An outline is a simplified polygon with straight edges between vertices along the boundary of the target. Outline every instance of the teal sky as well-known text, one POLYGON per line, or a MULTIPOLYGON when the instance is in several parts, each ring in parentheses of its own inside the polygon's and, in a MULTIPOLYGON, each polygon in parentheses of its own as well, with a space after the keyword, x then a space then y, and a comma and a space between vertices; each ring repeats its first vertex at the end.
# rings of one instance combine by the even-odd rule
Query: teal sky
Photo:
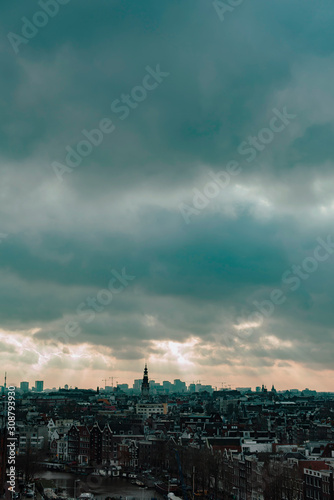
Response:
POLYGON ((219 3, 203 0, 101 0, 97 2, 85 0, 18 1, 1 3, 0 59, 2 64, 0 160, 0 361, 11 382, 45 380, 48 387, 69 384, 95 388, 105 376, 114 375, 121 384, 140 377, 146 360, 152 379, 204 380, 220 387, 222 380, 234 386, 268 385, 333 390, 334 256, 330 245, 318 251, 319 243, 334 240, 333 156, 334 104, 334 5, 331 1, 279 0, 246 0, 227 10, 219 3), (130 277, 127 284, 116 277, 124 269, 130 277), (220 175, 221 183, 212 185, 214 174, 220 175))

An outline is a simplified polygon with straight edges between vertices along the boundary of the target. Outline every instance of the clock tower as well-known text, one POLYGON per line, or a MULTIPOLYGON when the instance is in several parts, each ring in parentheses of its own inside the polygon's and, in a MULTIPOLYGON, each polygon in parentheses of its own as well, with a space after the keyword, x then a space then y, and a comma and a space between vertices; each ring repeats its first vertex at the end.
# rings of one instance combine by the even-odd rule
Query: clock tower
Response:
POLYGON ((143 398, 148 398, 149 396, 149 388, 148 373, 147 364, 145 364, 145 366, 143 380, 141 387, 141 394, 143 398))

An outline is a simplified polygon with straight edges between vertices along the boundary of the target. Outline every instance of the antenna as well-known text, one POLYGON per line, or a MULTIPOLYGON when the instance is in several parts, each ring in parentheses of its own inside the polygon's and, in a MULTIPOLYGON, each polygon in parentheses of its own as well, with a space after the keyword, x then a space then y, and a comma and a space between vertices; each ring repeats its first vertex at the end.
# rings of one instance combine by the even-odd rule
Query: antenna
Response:
POLYGON ((7 376, 7 372, 5 372, 4 386, 5 389, 6 387, 6 382, 7 376))

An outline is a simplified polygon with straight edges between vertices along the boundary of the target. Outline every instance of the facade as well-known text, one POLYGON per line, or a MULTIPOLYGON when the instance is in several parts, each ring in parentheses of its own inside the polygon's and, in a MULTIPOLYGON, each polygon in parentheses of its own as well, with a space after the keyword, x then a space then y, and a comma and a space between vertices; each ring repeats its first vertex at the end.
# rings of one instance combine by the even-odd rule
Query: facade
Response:
POLYGON ((128 439, 124 439, 122 442, 118 444, 117 449, 117 456, 119 465, 125 467, 138 467, 138 443, 134 440, 128 439))
POLYGON ((333 470, 318 470, 308 469, 304 468, 304 495, 306 500, 310 499, 317 500, 331 500, 334 498, 333 481, 333 470))
POLYGON ((79 442, 80 438, 78 428, 74 425, 73 425, 68 432, 68 456, 69 460, 74 461, 76 461, 78 457, 79 451, 79 442))
POLYGON ((78 460, 79 458, 79 463, 84 464, 88 464, 90 459, 91 450, 90 449, 90 434, 89 430, 87 426, 81 425, 83 426, 78 426, 79 432, 79 453, 78 460))
POLYGON ((68 456, 69 460, 74 461, 78 461, 79 464, 88 464, 90 460, 90 447, 90 433, 88 427, 84 425, 73 425, 69 430, 67 435, 68 437, 68 456))
POLYGON ((17 455, 23 455, 29 452, 35 452, 40 451, 47 446, 48 438, 48 431, 47 426, 31 425, 18 425, 16 429, 17 449, 17 455))
POLYGON ((171 393, 172 391, 173 386, 170 381, 163 381, 163 390, 167 393, 171 393))
POLYGON ((140 393, 141 389, 142 379, 135 379, 133 385, 133 391, 137 393, 140 393))
POLYGON ((35 391, 38 392, 43 392, 44 385, 44 381, 35 381, 35 391))
POLYGON ((175 392, 180 393, 185 393, 186 391, 186 383, 182 381, 179 379, 175 379, 174 382, 174 388, 175 392))
POLYGON ((139 450, 139 461, 142 466, 148 468, 152 466, 152 460, 153 454, 152 450, 153 446, 153 441, 151 440, 143 440, 138 442, 139 450))
POLYGON ((136 405, 136 412, 137 414, 147 418, 152 415, 163 414, 167 414, 167 404, 165 403, 140 403, 136 405))
POLYGON ((68 440, 67 435, 62 435, 57 441, 57 458, 60 460, 68 460, 68 440))
POLYGON ((97 423, 96 423, 90 431, 90 460, 92 464, 101 464, 102 462, 102 445, 103 433, 101 429, 97 423))
POLYGON ((113 434, 108 424, 106 424, 102 432, 102 452, 101 456, 102 460, 102 464, 106 465, 110 465, 114 463, 116 461, 117 457, 117 452, 114 453, 113 446, 113 434))
POLYGON ((29 382, 23 381, 20 384, 20 389, 24 392, 30 391, 29 390, 29 382))

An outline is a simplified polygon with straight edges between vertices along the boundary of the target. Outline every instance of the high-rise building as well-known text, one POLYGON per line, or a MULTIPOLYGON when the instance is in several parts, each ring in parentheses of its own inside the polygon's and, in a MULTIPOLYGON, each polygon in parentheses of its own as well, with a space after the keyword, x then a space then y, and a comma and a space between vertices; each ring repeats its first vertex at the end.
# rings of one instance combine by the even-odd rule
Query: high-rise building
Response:
POLYGON ((173 386, 170 381, 163 381, 163 388, 165 393, 167 393, 167 394, 172 392, 173 386))
POLYGON ((128 386, 129 385, 125 383, 123 384, 117 384, 117 388, 118 388, 122 391, 127 392, 129 388, 128 386))
POLYGON ((142 379, 135 379, 133 385, 133 391, 139 393, 141 390, 142 379))
POLYGON ((240 392, 242 394, 249 392, 251 392, 251 387, 236 387, 236 390, 240 392))
POLYGON ((180 393, 182 393, 186 391, 186 383, 182 381, 179 379, 175 379, 174 382, 174 388, 175 392, 180 393))
POLYGON ((29 382, 25 381, 21 381, 23 382, 20 382, 20 389, 24 392, 30 391, 29 390, 29 382))
POLYGON ((147 364, 145 364, 144 374, 142 383, 141 388, 141 393, 142 397, 148 397, 149 395, 149 388, 148 373, 147 364))
POLYGON ((152 380, 150 380, 150 394, 161 394, 163 392, 163 388, 161 384, 152 380))
POLYGON ((44 385, 44 381, 35 381, 35 391, 38 392, 42 392, 43 390, 44 385))

